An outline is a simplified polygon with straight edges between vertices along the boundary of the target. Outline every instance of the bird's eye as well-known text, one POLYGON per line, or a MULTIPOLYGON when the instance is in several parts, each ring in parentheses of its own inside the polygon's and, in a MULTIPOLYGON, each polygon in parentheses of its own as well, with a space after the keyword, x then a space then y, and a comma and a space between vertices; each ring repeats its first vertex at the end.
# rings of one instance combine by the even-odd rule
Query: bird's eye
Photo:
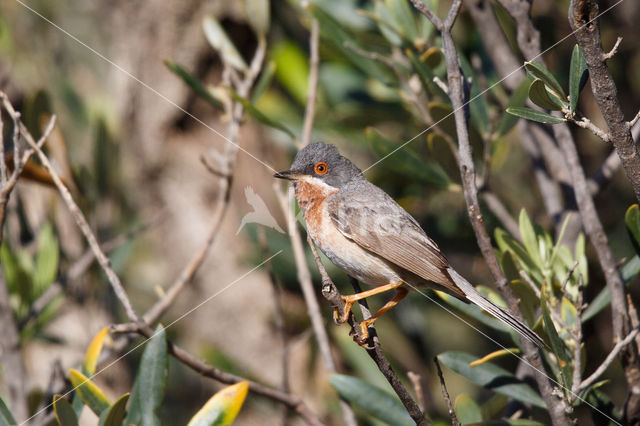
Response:
POLYGON ((326 163, 324 162, 318 162, 320 163, 316 163, 314 169, 315 173, 322 175, 326 174, 328 171, 328 167, 326 163))

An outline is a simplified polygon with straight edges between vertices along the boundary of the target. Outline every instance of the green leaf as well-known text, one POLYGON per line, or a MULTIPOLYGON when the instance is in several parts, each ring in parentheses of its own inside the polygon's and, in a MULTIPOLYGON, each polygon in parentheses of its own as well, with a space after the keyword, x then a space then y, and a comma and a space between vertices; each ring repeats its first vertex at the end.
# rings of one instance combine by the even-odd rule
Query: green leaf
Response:
POLYGON ((251 103, 254 104, 258 101, 264 92, 270 87, 276 68, 276 63, 273 61, 269 61, 263 69, 259 79, 255 85, 252 92, 251 103))
POLYGON ((230 89, 232 98, 237 101, 241 103, 247 112, 262 123, 268 126, 282 131, 289 135, 293 139, 295 140, 295 136, 293 132, 284 125, 274 120, 272 120, 250 103, 247 99, 242 97, 236 92, 232 89, 230 89))
POLYGON ((110 402, 102 390, 87 377, 79 371, 72 368, 69 373, 69 377, 71 382, 83 403, 89 407, 97 416, 100 416, 102 412, 110 407, 110 402))
POLYGON ((130 396, 130 393, 126 393, 118 398, 114 403, 109 409, 100 425, 101 426, 122 426, 124 420, 126 415, 126 406, 130 396))
POLYGON ((531 404, 538 407, 546 408, 545 404, 541 397, 527 384, 521 381, 508 371, 491 363, 487 363, 474 367, 470 367, 469 364, 478 358, 468 353, 451 351, 438 355, 438 360, 447 367, 478 385, 522 402, 531 404))
POLYGON ((428 67, 431 69, 437 68, 444 60, 444 55, 442 51, 437 47, 433 46, 428 49, 420 56, 420 60, 428 67))
POLYGON ((508 113, 521 118, 546 124, 558 124, 566 121, 566 119, 558 117, 539 111, 524 107, 510 107, 506 109, 507 114, 508 113))
POLYGON ((210 16, 206 16, 203 21, 203 28, 206 38, 210 44, 220 55, 225 62, 237 69, 241 71, 246 71, 248 68, 244 60, 237 50, 235 46, 217 20, 210 16))
POLYGON ((105 338, 109 331, 109 327, 104 327, 94 338, 90 344, 86 352, 82 367, 83 374, 90 376, 94 374, 96 369, 97 362, 103 346, 105 338))
POLYGON ((248 382, 244 381, 224 388, 211 397, 189 422, 187 426, 216 426, 231 425, 237 416, 245 400, 249 387, 248 382))
POLYGON ((391 13, 384 1, 376 1, 374 8, 375 13, 362 10, 360 12, 365 16, 375 21, 380 32, 388 42, 395 46, 401 46, 403 41, 401 36, 398 31, 393 20, 391 13))
POLYGON ((129 411, 126 422, 145 426, 152 425, 159 425, 160 421, 156 412, 162 403, 166 385, 168 364, 166 335, 163 327, 160 324, 153 335, 147 341, 146 346, 141 359, 138 373, 136 377, 131 395, 131 399, 129 411))
POLYGON ((56 279, 58 273, 59 259, 59 248, 58 241, 51 225, 47 223, 41 229, 38 236, 37 249, 35 259, 33 278, 33 296, 37 297, 44 292, 49 285, 56 279))
POLYGON ((395 24, 397 31, 409 42, 415 41, 418 37, 418 30, 414 14, 407 0, 385 0, 395 24))
POLYGON ((53 404, 55 415, 57 421, 60 426, 78 426, 78 419, 71 405, 63 396, 59 395, 54 395, 53 404))
POLYGON ((296 44, 290 41, 285 41, 276 44, 271 50, 271 56, 276 64, 275 75, 277 80, 295 99, 299 105, 306 105, 308 86, 309 65, 307 57, 304 51, 296 44))
POLYGON ((632 204, 627 210, 625 214, 625 224, 633 245, 636 251, 636 253, 640 254, 640 206, 637 204, 632 204))
POLYGON ((415 424, 400 401, 396 397, 358 378, 346 375, 337 374, 333 374, 329 376, 329 381, 339 394, 343 398, 360 407, 368 414, 390 425, 405 425, 407 426, 415 424))
POLYGON ((567 98, 561 86, 554 76, 541 64, 536 62, 525 62, 525 68, 529 74, 530 74, 536 79, 540 79, 552 92, 556 97, 563 101, 565 101, 567 98))
POLYGON ((183 80, 195 93, 217 109, 223 109, 223 105, 220 101, 213 97, 209 91, 198 79, 183 68, 182 66, 175 62, 170 60, 165 60, 164 63, 167 68, 183 80))
POLYGON ((588 77, 588 68, 582 51, 578 44, 576 44, 573 49, 570 66, 570 79, 569 88, 570 92, 569 96, 570 100, 570 110, 572 113, 576 111, 580 92, 588 77))
POLYGON ((247 20, 249 24, 252 28, 259 36, 264 37, 269 30, 270 22, 270 0, 244 0, 247 20))
POLYGON ((13 425, 17 424, 12 414, 6 405, 1 397, 0 398, 0 426, 6 426, 13 425))
POLYGON ((565 106, 549 93, 545 84, 539 79, 535 79, 532 83, 529 88, 528 96, 534 103, 544 109, 553 110, 561 110, 565 106))
MULTIPOLYGON (((530 84, 528 79, 524 79, 520 85, 513 92, 508 102, 507 109, 511 107, 524 107, 528 94, 530 84)), ((505 113, 501 118, 496 130, 496 136, 499 137, 506 135, 517 123, 518 119, 513 114, 505 113)))
POLYGON ((466 425, 483 421, 482 412, 480 406, 467 394, 461 394, 456 397, 454 404, 454 410, 458 419, 461 423, 466 425))
POLYGON ((532 223, 525 209, 521 209, 519 217, 519 229, 524 246, 531 258, 540 269, 544 266, 540 255, 537 236, 532 223))
POLYGON ((551 343, 551 346, 556 357, 564 382, 564 387, 571 386, 571 375, 572 377, 570 356, 568 356, 563 340, 559 336, 552 319, 547 302, 546 292, 543 288, 541 292, 541 308, 543 321, 547 335, 551 343))
MULTIPOLYGON (((440 166, 434 162, 425 162, 412 151, 405 147, 398 150, 386 159, 391 162, 389 167, 413 179, 418 179, 424 183, 443 188, 449 187, 452 183, 448 176, 440 166)), ((365 130, 366 137, 376 154, 381 158, 391 153, 395 149, 400 146, 382 136, 377 130, 369 126, 365 130)))

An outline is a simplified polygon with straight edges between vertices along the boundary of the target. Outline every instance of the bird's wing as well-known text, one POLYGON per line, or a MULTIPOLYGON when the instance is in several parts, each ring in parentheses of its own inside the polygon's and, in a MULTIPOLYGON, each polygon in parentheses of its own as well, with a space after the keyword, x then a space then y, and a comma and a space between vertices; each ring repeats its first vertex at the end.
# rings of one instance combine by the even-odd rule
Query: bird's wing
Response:
POLYGON ((450 264, 435 244, 424 232, 417 222, 385 192, 371 184, 362 183, 359 188, 346 188, 328 198, 328 210, 331 218, 341 233, 364 248, 422 278, 440 285, 450 291, 463 297, 464 293, 452 282, 446 270, 450 264))

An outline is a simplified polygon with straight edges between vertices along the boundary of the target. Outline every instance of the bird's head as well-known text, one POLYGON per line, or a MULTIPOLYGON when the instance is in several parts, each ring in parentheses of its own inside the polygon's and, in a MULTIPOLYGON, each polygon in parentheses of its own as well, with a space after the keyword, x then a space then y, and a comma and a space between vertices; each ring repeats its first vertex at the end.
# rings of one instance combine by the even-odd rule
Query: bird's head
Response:
POLYGON ((333 188, 340 189, 355 178, 363 178, 362 172, 349 160, 341 155, 334 145, 319 142, 310 144, 298 152, 289 170, 276 173, 274 177, 293 181, 294 183, 298 181, 306 181, 311 183, 319 181, 333 188))

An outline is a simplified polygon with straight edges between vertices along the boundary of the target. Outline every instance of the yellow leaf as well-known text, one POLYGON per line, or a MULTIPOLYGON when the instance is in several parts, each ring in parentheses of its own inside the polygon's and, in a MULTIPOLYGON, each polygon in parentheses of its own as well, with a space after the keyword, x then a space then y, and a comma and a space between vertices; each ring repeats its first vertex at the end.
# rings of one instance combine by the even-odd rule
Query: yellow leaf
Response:
POLYGON ((95 372, 99 356, 101 352, 104 342, 106 336, 109 330, 109 327, 105 327, 94 337, 87 350, 85 356, 83 363, 83 372, 87 375, 93 375, 95 372))
POLYGON ((508 348, 492 352, 481 358, 469 363, 469 367, 474 367, 490 361, 505 355, 521 353, 518 348, 508 348))
POLYGON ((89 407, 97 416, 100 416, 103 411, 109 408, 111 404, 109 400, 102 390, 86 376, 76 369, 70 369, 69 376, 71 382, 83 403, 89 407))
POLYGON ((188 426, 229 425, 232 423, 237 416, 243 404, 248 392, 249 386, 248 382, 244 381, 227 387, 218 392, 211 398, 207 402, 189 422, 188 426))

